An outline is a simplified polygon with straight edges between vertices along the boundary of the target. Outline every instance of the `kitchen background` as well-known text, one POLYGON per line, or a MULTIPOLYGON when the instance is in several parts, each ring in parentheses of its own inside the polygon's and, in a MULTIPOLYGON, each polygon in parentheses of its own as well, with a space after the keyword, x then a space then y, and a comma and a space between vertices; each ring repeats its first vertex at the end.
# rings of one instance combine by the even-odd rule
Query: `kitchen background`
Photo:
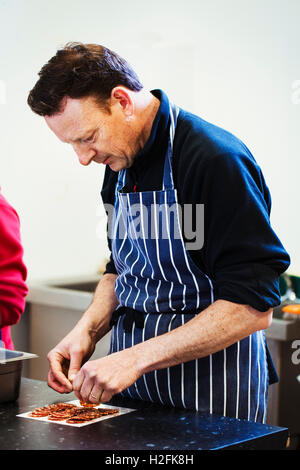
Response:
POLYGON ((22 234, 29 280, 88 274, 97 270, 107 255, 104 233, 105 219, 101 210, 100 191, 105 167, 93 164, 85 168, 78 163, 72 149, 62 143, 49 131, 42 118, 32 113, 26 103, 28 92, 34 85, 41 66, 67 41, 96 42, 107 46, 125 57, 135 68, 147 88, 163 88, 177 104, 230 131, 242 139, 250 149, 262 168, 271 191, 273 201, 272 224, 292 258, 291 272, 300 273, 299 226, 298 215, 299 207, 300 141, 299 134, 300 112, 300 27, 300 0, 153 0, 149 2, 135 0, 107 2, 102 0, 0 0, 0 89, 1 150, 0 165, 0 184, 3 193, 17 210, 21 218, 22 234))
MULTIPOLYGON (((106 221, 99 196, 105 167, 95 164, 85 167, 80 165, 71 147, 61 143, 50 131, 42 118, 32 113, 26 102, 28 93, 38 78, 37 73, 45 62, 68 41, 100 43, 116 51, 132 64, 146 88, 163 88, 175 103, 234 133, 249 147, 263 171, 273 199, 271 223, 292 258, 289 274, 300 275, 299 225, 300 117, 300 0, 153 0, 149 2, 135 0, 106 2, 102 0, 0 0, 0 149, 0 184, 4 195, 19 213, 30 289, 26 310, 19 324, 12 328, 16 348, 39 354, 39 359, 33 360, 23 374, 45 381, 47 370, 46 354, 69 330, 91 301, 93 287, 108 255, 105 233, 106 221), (71 290, 46 287, 49 279, 57 286, 77 279, 81 284, 71 290)), ((286 378, 281 382, 290 395, 285 398, 282 390, 271 398, 271 423, 290 426, 300 436, 300 417, 290 408, 282 421, 280 414, 291 397, 299 410, 299 365, 296 371, 291 359, 291 341, 300 337, 299 328, 276 322, 269 334, 272 352, 277 364, 285 364, 286 378), (283 406, 279 402, 279 395, 284 398, 283 406)), ((108 338, 97 354, 105 354, 108 338)))

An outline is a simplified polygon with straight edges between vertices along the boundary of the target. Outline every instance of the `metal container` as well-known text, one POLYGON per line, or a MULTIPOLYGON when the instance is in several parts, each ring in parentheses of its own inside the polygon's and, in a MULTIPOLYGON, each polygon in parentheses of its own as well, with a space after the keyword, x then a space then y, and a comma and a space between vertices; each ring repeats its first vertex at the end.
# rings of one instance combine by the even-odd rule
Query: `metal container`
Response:
POLYGON ((23 360, 32 358, 37 357, 35 354, 31 354, 19 351, 15 351, 2 348, 0 348, 0 403, 9 402, 17 400, 19 396, 22 367, 23 365, 23 360))

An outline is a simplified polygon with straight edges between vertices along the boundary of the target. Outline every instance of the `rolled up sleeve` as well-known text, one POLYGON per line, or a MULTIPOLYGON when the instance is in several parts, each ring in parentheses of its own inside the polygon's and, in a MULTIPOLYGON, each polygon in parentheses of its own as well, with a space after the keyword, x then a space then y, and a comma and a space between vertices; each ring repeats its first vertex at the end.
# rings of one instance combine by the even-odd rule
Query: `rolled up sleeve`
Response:
POLYGON ((117 272, 112 255, 111 253, 109 261, 107 262, 106 267, 104 273, 105 274, 117 274, 117 272))

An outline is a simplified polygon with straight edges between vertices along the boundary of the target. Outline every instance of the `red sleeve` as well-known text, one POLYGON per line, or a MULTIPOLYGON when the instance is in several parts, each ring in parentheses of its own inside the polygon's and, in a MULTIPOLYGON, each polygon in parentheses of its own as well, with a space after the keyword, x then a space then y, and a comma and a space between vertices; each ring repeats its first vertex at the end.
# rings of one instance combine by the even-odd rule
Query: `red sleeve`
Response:
POLYGON ((28 289, 26 284, 27 270, 23 262, 23 250, 20 235, 20 225, 19 218, 15 210, 14 210, 0 193, 0 326, 5 326, 14 324, 18 322, 25 307, 25 298, 28 292, 28 289))

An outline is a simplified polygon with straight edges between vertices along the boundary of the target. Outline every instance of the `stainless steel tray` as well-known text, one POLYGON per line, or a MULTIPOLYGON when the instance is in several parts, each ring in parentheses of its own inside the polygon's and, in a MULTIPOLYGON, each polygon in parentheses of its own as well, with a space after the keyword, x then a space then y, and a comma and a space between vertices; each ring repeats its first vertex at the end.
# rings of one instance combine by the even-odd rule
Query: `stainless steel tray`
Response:
POLYGON ((28 359, 39 357, 35 354, 32 354, 20 351, 10 350, 4 348, 0 348, 0 403, 9 402, 17 400, 19 396, 23 360, 28 359))
POLYGON ((4 348, 0 348, 0 364, 5 364, 11 362, 27 359, 39 357, 35 354, 33 354, 25 352, 20 351, 10 350, 4 348))

